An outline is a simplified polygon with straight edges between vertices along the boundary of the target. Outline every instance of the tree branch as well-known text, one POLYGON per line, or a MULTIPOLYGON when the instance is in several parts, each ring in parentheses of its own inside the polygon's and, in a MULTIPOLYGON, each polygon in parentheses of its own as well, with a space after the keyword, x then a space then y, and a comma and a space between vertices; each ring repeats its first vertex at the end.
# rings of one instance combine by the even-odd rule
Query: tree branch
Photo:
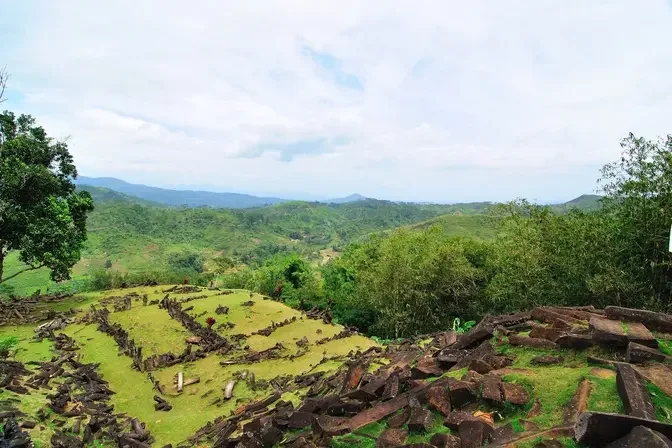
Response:
POLYGON ((3 99, 3 96, 5 92, 9 75, 6 70, 6 66, 5 68, 0 69, 0 103, 2 103, 8 99, 3 99))
POLYGON ((2 279, 0 279, 0 284, 1 284, 13 278, 17 277, 17 276, 26 272, 39 269, 45 266, 46 265, 41 265, 37 266, 31 266, 17 272, 2 279))

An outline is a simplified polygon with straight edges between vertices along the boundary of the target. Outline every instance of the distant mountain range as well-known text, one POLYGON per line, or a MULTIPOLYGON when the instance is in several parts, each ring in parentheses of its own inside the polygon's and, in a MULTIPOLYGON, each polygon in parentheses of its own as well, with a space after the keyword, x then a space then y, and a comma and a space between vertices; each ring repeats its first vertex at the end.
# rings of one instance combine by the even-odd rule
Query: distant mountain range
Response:
MULTIPOLYGON (((114 192, 130 195, 143 200, 152 202, 156 205, 163 205, 177 207, 185 206, 190 208, 206 206, 213 208, 245 208, 262 207, 290 201, 289 200, 275 197, 262 197, 245 194, 236 193, 189 190, 179 190, 167 189, 139 184, 133 184, 116 178, 108 177, 95 178, 83 176, 79 176, 76 182, 82 190, 89 186, 107 189, 107 192, 103 190, 94 191, 99 200, 111 200, 114 192)), ((326 200, 321 202, 339 204, 352 202, 367 199, 363 196, 356 193, 346 197, 326 200)))

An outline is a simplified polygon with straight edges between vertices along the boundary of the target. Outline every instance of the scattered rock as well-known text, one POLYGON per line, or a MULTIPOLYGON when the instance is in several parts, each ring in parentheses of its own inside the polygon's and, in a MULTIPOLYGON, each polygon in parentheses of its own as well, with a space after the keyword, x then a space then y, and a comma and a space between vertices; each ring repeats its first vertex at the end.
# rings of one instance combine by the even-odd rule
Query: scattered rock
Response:
POLYGON ((631 342, 636 342, 640 344, 653 347, 657 347, 657 341, 648 329, 640 323, 634 322, 624 323, 620 321, 600 318, 592 318, 590 321, 590 327, 593 332, 593 339, 601 343, 612 344, 625 347, 631 342))
POLYGON ((666 356, 661 352, 653 348, 642 345, 631 341, 628 345, 626 352, 626 360, 631 363, 644 363, 654 361, 661 362, 665 360, 666 356))
POLYGON ((528 337, 517 335, 510 335, 509 340, 510 344, 514 346, 523 346, 532 348, 543 349, 552 349, 556 347, 556 343, 545 339, 536 338, 528 337))
POLYGON ((672 425, 653 420, 649 420, 625 415, 593 412, 585 412, 580 415, 574 428, 575 437, 578 442, 587 446, 601 447, 628 435, 636 426, 643 426, 658 432, 669 438, 672 438, 672 425))
POLYGON ((632 448, 636 447, 657 448, 672 448, 672 442, 669 438, 662 434, 644 426, 638 426, 633 428, 628 435, 607 445, 606 448, 632 448))
POLYGON ((561 364, 564 360, 564 358, 560 356, 548 355, 543 355, 532 358, 531 364, 536 365, 541 365, 543 366, 561 364))
POLYGON ((480 374, 485 374, 493 370, 493 366, 492 366, 483 360, 481 359, 474 359, 469 365, 469 370, 472 371, 476 372, 480 374))
POLYGON ((460 423, 458 429, 459 436, 462 443, 461 448, 478 448, 492 440, 493 432, 493 427, 481 419, 474 419, 472 420, 465 420, 460 423))
POLYGON ((429 431, 434 425, 434 417, 432 413, 428 410, 420 407, 413 409, 411 416, 408 422, 409 431, 416 432, 425 431, 429 431))
POLYGON ((449 434, 441 433, 436 433, 430 440, 430 445, 431 445, 437 448, 461 448, 462 444, 461 440, 457 437, 453 435, 449 434))
POLYGON ((650 395, 639 375, 635 370, 633 366, 629 364, 619 364, 617 367, 617 375, 616 379, 618 392, 623 402, 626 411, 628 415, 641 418, 654 420, 656 419, 655 410, 651 400, 650 395))
POLYGON ((449 391, 446 386, 440 385, 436 385, 430 387, 427 391, 426 396, 427 400, 427 404, 433 409, 439 412, 445 416, 451 413, 452 409, 450 399, 450 395, 449 391))
POLYGON ((610 319, 619 320, 623 320, 631 322, 638 322, 642 323, 652 330, 664 332, 672 332, 672 316, 667 314, 654 312, 646 310, 641 310, 612 306, 608 306, 604 309, 606 314, 610 319))
POLYGON ((522 406, 528 403, 530 398, 528 393, 525 388, 517 384, 506 382, 501 382, 501 388, 502 392, 504 401, 512 404, 522 406))
POLYGON ((406 439, 408 436, 408 431, 401 429, 398 428, 394 429, 386 429, 378 438, 376 442, 376 448, 395 448, 400 446, 404 444, 406 439))

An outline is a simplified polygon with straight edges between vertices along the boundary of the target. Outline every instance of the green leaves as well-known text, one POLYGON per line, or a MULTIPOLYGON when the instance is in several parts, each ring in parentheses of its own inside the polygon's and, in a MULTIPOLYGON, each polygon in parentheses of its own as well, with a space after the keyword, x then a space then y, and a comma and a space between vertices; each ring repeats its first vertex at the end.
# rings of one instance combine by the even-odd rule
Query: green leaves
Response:
POLYGON ((17 118, 12 112, 5 112, 0 115, 0 284, 2 280, 2 262, 7 251, 18 250, 22 261, 29 266, 26 270, 35 269, 43 266, 48 267, 54 280, 69 279, 70 268, 79 260, 82 245, 86 238, 86 215, 94 207, 89 193, 84 192, 76 193, 72 180, 77 174, 72 158, 65 143, 53 141, 31 116, 22 115, 17 118))

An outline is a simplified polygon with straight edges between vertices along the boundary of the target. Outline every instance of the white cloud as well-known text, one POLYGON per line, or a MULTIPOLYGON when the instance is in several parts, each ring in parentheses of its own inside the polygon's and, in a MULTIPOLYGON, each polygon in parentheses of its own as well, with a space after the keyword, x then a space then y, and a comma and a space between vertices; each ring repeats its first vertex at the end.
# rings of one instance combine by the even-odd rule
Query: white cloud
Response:
POLYGON ((19 98, 10 98, 9 107, 35 114, 53 135, 72 135, 71 146, 81 174, 110 175, 147 183, 209 185, 222 189, 280 194, 307 192, 329 196, 357 191, 370 196, 411 200, 509 199, 515 195, 557 200, 593 190, 598 167, 619 155, 618 140, 630 131, 651 137, 669 132, 669 112, 672 108, 672 7, 668 1, 537 1, 403 2, 399 0, 322 2, 253 0, 242 2, 121 1, 104 3, 81 0, 54 2, 43 0, 12 5, 0 21, 0 27, 20 20, 22 30, 11 35, 1 57, 13 74, 11 87, 19 98), (325 141, 339 144, 291 151, 293 145, 325 141))

